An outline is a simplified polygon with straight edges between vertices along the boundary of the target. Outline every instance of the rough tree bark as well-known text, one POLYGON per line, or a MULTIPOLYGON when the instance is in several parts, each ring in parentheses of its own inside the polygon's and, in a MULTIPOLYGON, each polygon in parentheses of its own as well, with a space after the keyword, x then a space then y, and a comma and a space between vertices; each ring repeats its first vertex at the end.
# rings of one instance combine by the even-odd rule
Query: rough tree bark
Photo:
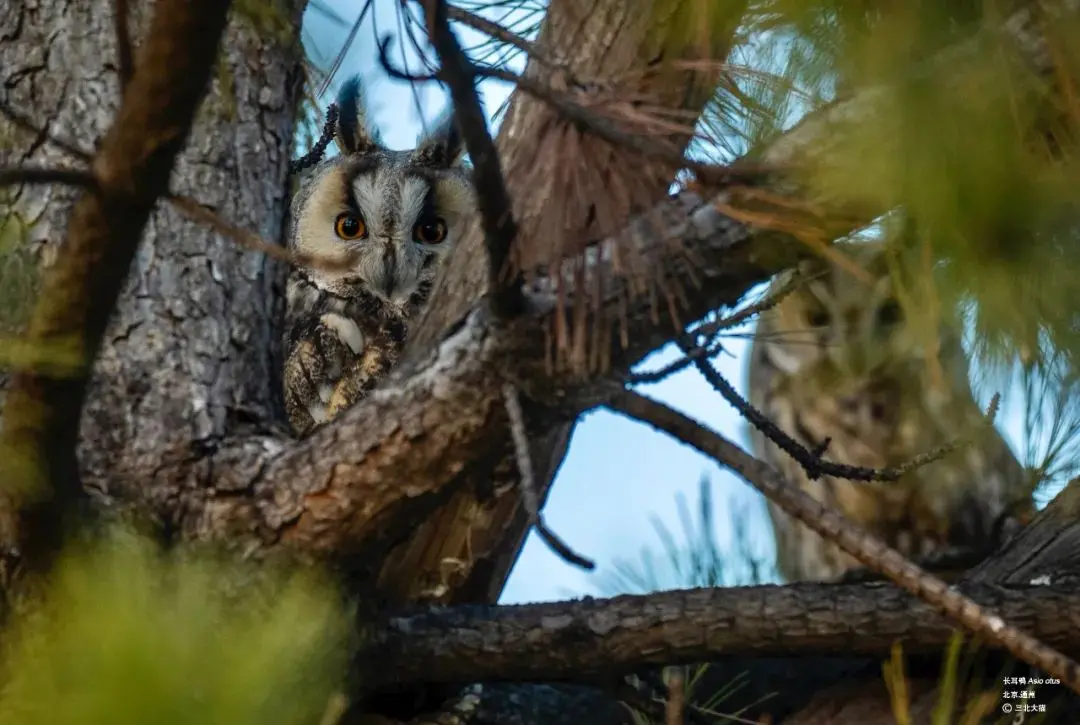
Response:
MULTIPOLYGON (((105 496, 128 497, 159 464, 162 450, 197 451, 241 430, 279 420, 279 328, 282 265, 243 248, 161 204, 151 218, 97 365, 83 425, 80 461, 85 483, 105 496)), ((252 19, 234 17, 224 42, 220 66, 188 145, 174 170, 171 189, 190 195, 230 219, 271 239, 279 239, 287 208, 286 174, 300 89, 299 17, 304 2, 296 0, 278 9, 284 14, 274 33, 254 26, 252 19)), ((112 5, 85 1, 69 3, 16 3, 1 21, 11 29, 0 35, 0 66, 5 78, 0 100, 29 114, 52 134, 91 151, 111 121, 119 101, 112 5)), ((21 189, 20 206, 47 210, 33 232, 48 262, 64 233, 71 191, 61 187, 38 186, 21 189)), ((46 139, 20 132, 13 159, 77 166, 46 139)), ((148 3, 132 3, 136 30, 147 18, 148 3)))

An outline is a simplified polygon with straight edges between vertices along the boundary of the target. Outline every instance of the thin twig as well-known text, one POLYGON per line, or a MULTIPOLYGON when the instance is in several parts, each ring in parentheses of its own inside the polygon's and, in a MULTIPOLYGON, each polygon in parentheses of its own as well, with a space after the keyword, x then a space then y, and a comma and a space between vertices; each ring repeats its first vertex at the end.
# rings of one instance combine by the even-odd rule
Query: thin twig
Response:
POLYGON ((587 570, 595 569, 595 564, 574 551, 545 525, 539 511, 540 505, 535 483, 524 417, 517 390, 512 383, 504 383, 503 393, 515 450, 516 461, 518 466, 523 504, 530 521, 534 525, 539 536, 553 551, 568 563, 587 570))
POLYGON ((722 352, 723 346, 714 341, 719 332, 738 326, 755 315, 771 309, 796 287, 795 279, 793 275, 785 284, 762 299, 730 315, 699 326, 690 332, 693 337, 705 336, 709 340, 699 344, 681 358, 654 371, 632 374, 626 376, 626 382, 633 385, 657 383, 676 373, 680 372, 699 359, 709 359, 722 352))
POLYGON ((772 309, 798 286, 799 279, 796 274, 792 276, 777 289, 756 302, 727 316, 699 326, 692 331, 692 335, 697 336, 703 335, 710 336, 720 331, 737 327, 756 315, 772 309))
POLYGON ((354 260, 348 255, 338 258, 331 258, 327 256, 293 252, 278 244, 274 244, 243 228, 229 222, 191 197, 169 193, 164 196, 166 200, 188 218, 208 226, 220 234, 251 250, 263 253, 270 257, 295 266, 315 268, 333 272, 345 271, 351 268, 354 260))
POLYGON ((357 18, 354 22, 346 39, 326 74, 322 84, 317 90, 315 98, 318 99, 327 91, 332 82, 355 38, 366 16, 373 6, 375 0, 366 0, 357 18))
MULTIPOLYGON (((261 252, 275 259, 297 266, 310 267, 332 272, 348 270, 353 262, 352 258, 332 259, 324 256, 292 252, 277 244, 273 244, 248 231, 229 222, 191 197, 168 192, 162 197, 189 218, 209 226, 222 235, 253 251, 261 252)), ((89 171, 47 168, 18 167, 9 169, 0 169, 0 185, 26 183, 58 183, 84 187, 96 185, 96 181, 89 171)), ((71 142, 49 135, 28 116, 0 102, 0 113, 25 130, 39 136, 78 159, 91 162, 92 156, 71 142)), ((336 121, 336 105, 328 107, 324 134, 336 121)), ((309 154, 293 163, 299 166, 309 162, 309 154)), ((324 151, 327 144, 320 139, 324 151)))
MULTIPOLYGON (((921 454, 898 466, 878 469, 826 461, 822 458, 828 442, 821 442, 815 450, 810 450, 778 427, 775 423, 745 400, 723 376, 718 373, 702 355, 698 355, 693 362, 709 384, 750 423, 802 466, 808 476, 813 480, 825 475, 856 481, 896 481, 912 471, 937 461, 974 440, 973 432, 942 445, 929 452, 921 454)), ((987 414, 979 428, 993 424, 1000 400, 1000 395, 996 394, 991 401, 987 414)), ((686 338, 676 341, 687 357, 697 349, 686 338)))
POLYGON ((60 184, 87 188, 96 186, 96 181, 90 172, 85 170, 65 169, 46 167, 18 167, 14 168, 0 168, 0 185, 33 184, 60 184))
POLYGON ((536 44, 529 41, 499 24, 476 14, 455 6, 448 6, 447 11, 449 18, 516 48, 526 54, 530 61, 534 60, 546 66, 553 68, 562 68, 563 64, 559 63, 545 54, 536 44))
POLYGON ((776 168, 765 168, 755 164, 743 163, 737 168, 731 166, 702 163, 688 158, 679 150, 667 143, 651 137, 626 131, 620 128, 617 123, 592 112, 574 100, 570 94, 558 91, 530 77, 514 73, 501 68, 476 68, 475 75, 493 78, 517 85, 524 92, 546 103, 556 110, 565 118, 581 126, 609 143, 634 151, 648 158, 667 163, 676 169, 686 169, 693 172, 701 184, 711 186, 724 186, 739 182, 751 185, 759 183, 776 168))
MULTIPOLYGON (((979 548, 969 547, 947 547, 925 556, 912 557, 912 561, 922 568, 943 578, 950 572, 965 572, 975 567, 993 553, 994 545, 979 548)), ((838 579, 838 583, 849 584, 863 583, 883 579, 882 575, 878 572, 861 567, 848 570, 838 579)))
POLYGON ((706 357, 710 358, 722 351, 722 346, 716 343, 696 347, 682 357, 653 371, 631 374, 626 376, 626 382, 633 385, 658 383, 688 367, 700 358, 706 357))
POLYGON ((882 573, 899 586, 934 607, 941 613, 992 644, 1002 647, 1018 658, 1058 678, 1080 694, 1080 664, 1007 623, 1003 619, 920 568, 901 554, 883 543, 803 491, 780 478, 773 469, 745 452, 733 443, 672 408, 633 391, 624 390, 612 396, 608 404, 610 408, 628 417, 645 423, 693 447, 746 480, 786 513, 870 568, 882 573))
POLYGON ((521 274, 512 272, 510 265, 511 247, 518 233, 518 227, 513 215, 512 205, 493 140, 488 132, 486 120, 476 90, 475 67, 464 54, 454 32, 450 27, 445 0, 425 0, 429 36, 440 60, 440 77, 449 88, 457 124, 474 167, 473 180, 482 221, 488 260, 488 280, 493 310, 498 317, 508 317, 520 314, 525 308, 521 274))
POLYGON ((128 22, 129 18, 128 0, 114 0, 114 31, 117 50, 118 73, 121 87, 121 96, 126 89, 132 77, 134 64, 131 39, 128 22))
POLYGON ((306 155, 290 162, 289 174, 296 174, 318 163, 323 157, 335 134, 339 111, 335 102, 328 106, 322 131, 319 138, 306 155))
POLYGON ((665 710, 665 725, 683 725, 685 705, 685 679, 682 667, 673 667, 668 669, 667 686, 667 694, 665 710))

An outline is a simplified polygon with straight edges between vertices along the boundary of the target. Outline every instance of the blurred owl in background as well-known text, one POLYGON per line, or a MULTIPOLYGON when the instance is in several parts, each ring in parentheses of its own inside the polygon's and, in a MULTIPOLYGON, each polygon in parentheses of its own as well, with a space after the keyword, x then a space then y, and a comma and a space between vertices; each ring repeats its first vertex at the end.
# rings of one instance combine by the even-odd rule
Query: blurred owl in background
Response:
POLYGON ((425 306, 441 263, 454 244, 459 225, 472 204, 470 172, 462 163, 464 145, 449 114, 414 150, 394 151, 382 146, 377 132, 369 126, 358 77, 344 83, 337 99, 338 117, 335 139, 341 155, 323 160, 303 176, 291 207, 289 250, 346 263, 344 270, 295 266, 288 277, 285 340, 284 394, 286 411, 294 431, 301 436, 332 419, 366 395, 395 364, 406 339, 408 325, 425 306))
MULTIPOLYGON (((929 556, 957 547, 986 551, 997 543, 1003 522, 1027 519, 1034 510, 1030 478, 996 429, 984 427, 985 415, 973 398, 958 326, 942 322, 937 335, 936 362, 926 336, 909 323, 896 296, 883 242, 846 244, 842 253, 867 274, 861 275, 820 258, 803 264, 798 287, 760 317, 749 357, 748 396, 751 403, 785 432, 811 451, 827 443, 825 460, 872 468, 896 467, 961 436, 978 434, 974 443, 890 482, 851 481, 824 476, 811 481, 802 466, 755 428, 750 432, 754 454, 778 470, 788 481, 912 559, 929 556)), ((778 571, 785 580, 834 581, 862 565, 769 502, 769 513, 774 527, 778 571)))

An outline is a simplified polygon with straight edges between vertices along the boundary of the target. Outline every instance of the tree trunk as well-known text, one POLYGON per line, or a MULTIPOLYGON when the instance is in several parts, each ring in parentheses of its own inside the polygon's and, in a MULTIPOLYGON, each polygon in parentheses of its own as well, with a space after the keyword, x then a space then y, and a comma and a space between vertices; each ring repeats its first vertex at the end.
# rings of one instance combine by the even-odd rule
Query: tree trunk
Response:
MULTIPOLYGON (((106 498, 153 499, 157 493, 146 484, 145 473, 158 469, 165 455, 193 457, 225 437, 280 421, 280 314, 283 284, 283 266, 181 216, 174 208, 160 203, 149 222, 95 367, 83 423, 79 459, 86 486, 106 498)), ((299 25, 303 1, 290 0, 287 6, 274 5, 277 16, 269 20, 233 13, 214 82, 202 105, 192 137, 172 176, 171 190, 195 198, 228 219, 271 240, 280 240, 288 204, 286 175, 301 87, 299 25)), ((30 115, 34 122, 90 153, 112 120, 120 101, 111 3, 79 2, 17 2, 1 21, 0 64, 5 81, 0 100, 30 115)), ((17 209, 26 214, 45 211, 31 238, 46 265, 54 258, 65 231, 73 191, 59 186, 21 187, 17 209)), ((42 138, 20 130, 8 158, 18 162, 83 166, 42 138)), ((132 30, 145 25, 151 4, 133 2, 132 30)), ((212 486, 210 469, 187 486, 212 486)))

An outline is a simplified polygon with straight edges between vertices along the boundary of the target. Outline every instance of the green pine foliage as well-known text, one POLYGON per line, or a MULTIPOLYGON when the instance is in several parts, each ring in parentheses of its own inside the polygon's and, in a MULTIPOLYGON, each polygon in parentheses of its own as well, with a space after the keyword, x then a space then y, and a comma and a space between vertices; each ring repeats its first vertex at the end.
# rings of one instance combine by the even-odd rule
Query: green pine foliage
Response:
POLYGON ((921 278, 932 278, 943 308, 965 307, 977 332, 977 352, 983 362, 998 363, 1038 353, 1044 336, 1053 348, 1075 356, 1080 344, 1070 290, 1080 263, 1074 196, 1080 174, 1074 152, 1080 115, 1074 97, 1080 70, 1080 24, 1064 22, 1036 8, 1035 28, 1048 33, 1054 77, 1041 77, 1017 54, 1014 39, 1000 30, 1010 10, 1006 3, 889 3, 866 0, 763 0, 753 4, 744 21, 748 40, 732 57, 750 62, 732 67, 735 91, 722 88, 712 111, 727 125, 719 135, 740 140, 731 150, 751 153, 805 113, 861 89, 875 88, 877 112, 858 119, 828 144, 836 151, 800 173, 815 202, 838 207, 902 212, 913 233, 895 237, 921 278))
POLYGON ((768 558, 755 550, 745 526, 749 516, 729 515, 723 527, 734 532, 735 550, 728 552, 722 548, 716 538, 717 526, 713 502, 713 482, 704 474, 699 480, 699 494, 692 510, 690 503, 680 494, 676 499, 682 538, 682 542, 655 516, 653 524, 659 545, 643 546, 637 559, 619 559, 614 562, 610 571, 603 573, 598 581, 599 592, 606 597, 623 594, 644 594, 672 589, 753 585, 774 580, 776 575, 768 558))
POLYGON ((235 725, 318 725, 339 700, 345 670, 350 618, 333 588, 313 574, 239 565, 221 557, 189 551, 162 553, 147 539, 119 530, 103 538, 72 545, 39 595, 22 602, 3 635, 0 671, 0 725, 205 725, 212 723, 235 725))
POLYGON ((1063 452, 1075 444, 1080 430, 1065 419, 1075 417, 1080 331, 1072 288, 1080 268, 1080 226, 1075 193, 1080 177, 1076 152, 1080 120, 1080 19, 1062 11, 1063 3, 973 2, 942 3, 869 0, 758 0, 751 2, 738 35, 743 39, 727 61, 728 75, 698 128, 705 139, 695 147, 696 155, 724 162, 755 153, 808 114, 870 90, 873 100, 822 143, 830 150, 794 172, 815 209, 868 212, 873 221, 854 233, 887 239, 906 317, 930 342, 939 323, 950 322, 964 327, 975 375, 990 393, 1023 392, 1029 433, 1055 436, 1054 441, 1027 439, 1020 454, 1041 474, 1045 491, 1058 488, 1069 473, 1063 452), (1019 53, 1016 36, 1031 38, 1036 32, 1046 38, 1041 71, 1019 53), (1031 15, 1024 33, 1005 32, 1006 21, 1022 4, 1031 15), (1056 450, 1056 466, 1045 466, 1043 458, 1056 450), (1052 413, 1056 422, 1029 423, 1052 413))

